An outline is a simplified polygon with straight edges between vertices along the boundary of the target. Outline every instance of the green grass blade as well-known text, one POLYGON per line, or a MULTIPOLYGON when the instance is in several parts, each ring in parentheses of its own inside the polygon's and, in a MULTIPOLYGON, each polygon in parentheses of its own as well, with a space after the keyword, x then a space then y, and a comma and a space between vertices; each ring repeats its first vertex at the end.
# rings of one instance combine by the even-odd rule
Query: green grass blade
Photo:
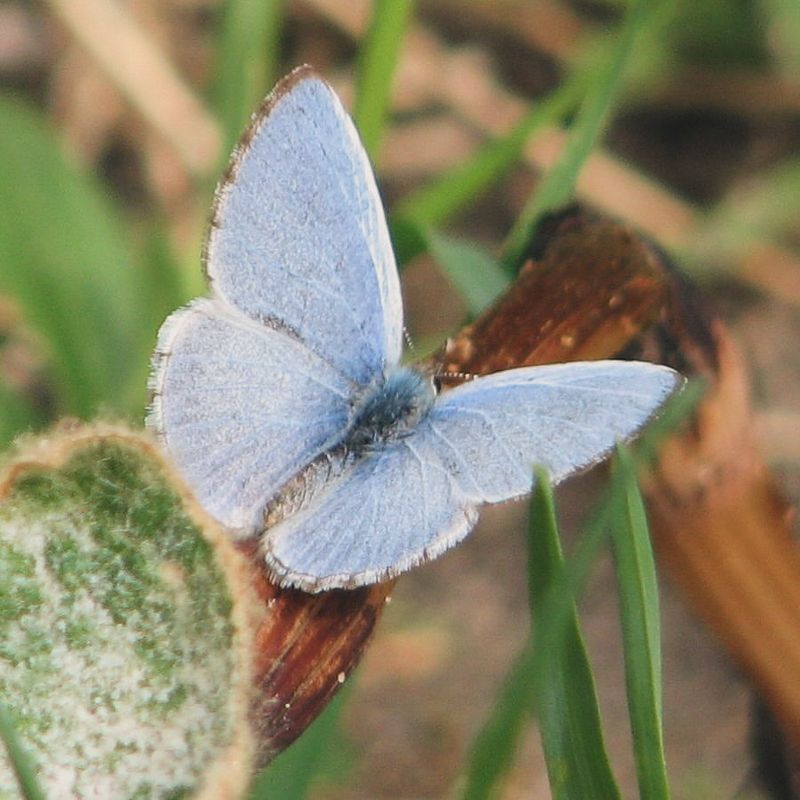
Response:
POLYGON ((10 716, 4 705, 0 704, 0 734, 6 749, 9 761, 18 781, 22 797, 26 800, 45 800, 45 796, 37 781, 31 760, 20 741, 10 716))
POLYGON ((623 638, 628 703, 640 796, 649 800, 667 800, 669 795, 663 746, 662 720, 660 628, 658 595, 654 560, 650 543, 644 505, 638 489, 633 461, 627 450, 620 446, 618 450, 614 479, 616 506, 612 524, 623 638))
POLYGON ((533 135, 545 125, 557 122, 573 109, 579 101, 582 91, 582 84, 575 79, 564 84, 530 109, 507 135, 493 139, 481 147, 464 163, 443 174, 427 185, 406 196, 398 205, 393 216, 408 219, 423 227, 441 225, 470 203, 484 191, 501 179, 519 159, 526 144, 533 135))
POLYGON ((529 558, 528 563, 528 586, 531 618, 534 629, 540 605, 553 581, 563 568, 563 555, 561 547, 552 487, 546 471, 540 468, 535 469, 536 482, 531 498, 529 514, 528 537, 529 558))
POLYGON ((365 147, 373 162, 377 159, 389 104, 392 78, 404 36, 415 6, 414 0, 375 0, 371 24, 360 48, 356 90, 356 96, 353 116, 365 147))
POLYGON ((119 214, 96 182, 67 163, 56 140, 37 111, 6 96, 0 100, 0 291, 13 298, 50 353, 57 381, 61 412, 87 418, 102 404, 116 410, 131 410, 126 404, 130 397, 131 365, 146 361, 152 342, 143 335, 142 320, 149 320, 149 310, 143 306, 139 275, 120 224, 119 214))
POLYGON ((431 230, 427 237, 428 249, 462 296, 471 315, 477 315, 502 293, 508 285, 509 279, 496 261, 476 244, 460 239, 453 238, 431 230))
POLYGON ((224 7, 217 48, 216 83, 214 90, 217 111, 226 136, 226 145, 223 149, 225 159, 253 113, 276 79, 276 70, 279 56, 280 38, 285 0, 228 0, 224 7))
POLYGON ((763 11, 764 18, 762 22, 764 31, 769 31, 768 35, 771 48, 775 55, 778 65, 789 80, 795 80, 800 68, 800 5, 794 0, 762 0, 756 7, 763 11))
POLYGON ((302 800, 306 797, 311 784, 319 774, 325 760, 325 754, 334 742, 341 712, 349 694, 349 687, 346 687, 334 697, 325 710, 312 724, 297 741, 281 754, 255 778, 249 794, 249 800, 302 800))
POLYGON ((428 251, 428 228, 420 225, 409 218, 391 215, 388 220, 391 239, 398 267, 401 269, 417 256, 428 251))
MULTIPOLYGON (((542 742, 553 798, 612 800, 621 796, 612 773, 604 743, 595 687, 574 602, 570 599, 559 647, 551 651, 542 651, 548 662, 543 671, 543 683, 538 685, 536 705, 542 742)), ((548 588, 564 566, 552 491, 548 477, 543 470, 537 470, 537 481, 531 504, 529 542, 529 589, 533 625, 545 624, 538 611, 548 588)))
POLYGON ((655 3, 651 0, 634 0, 628 11, 617 39, 603 63, 598 67, 593 67, 589 85, 569 134, 566 144, 556 164, 537 186, 534 194, 521 213, 507 239, 503 262, 512 275, 517 269, 532 231, 541 217, 563 205, 571 199, 579 172, 603 131, 620 86, 624 68, 633 50, 637 37, 645 29, 655 3))
MULTIPOLYGON (((495 796, 509 768, 525 725, 535 707, 549 690, 553 666, 553 653, 569 652, 570 673, 587 675, 581 666, 575 667, 575 659, 585 662, 585 653, 581 657, 582 647, 567 652, 563 649, 574 619, 574 599, 579 595, 606 536, 609 505, 605 503, 587 528, 569 559, 558 568, 546 568, 561 552, 549 536, 530 554, 533 583, 532 598, 537 608, 532 644, 525 648, 508 673, 489 718, 474 741, 461 798, 465 800, 479 800, 495 796), (537 561, 541 554, 545 563, 537 561)), ((600 738, 594 738, 592 743, 583 742, 580 764, 570 766, 582 784, 591 774, 606 793, 583 795, 587 797, 615 798, 617 794, 600 738)), ((534 495, 531 522, 532 529, 553 527, 554 521, 547 487, 538 486, 534 495)), ((579 724, 580 720, 572 720, 570 726, 579 724)))
POLYGON ((575 599, 579 597, 608 534, 608 522, 612 508, 610 499, 606 498, 598 507, 577 542, 572 554, 564 560, 562 567, 549 576, 549 583, 541 596, 535 600, 538 608, 536 615, 537 623, 534 627, 533 638, 534 643, 533 678, 537 686, 544 685, 550 655, 560 647, 573 610, 575 599))

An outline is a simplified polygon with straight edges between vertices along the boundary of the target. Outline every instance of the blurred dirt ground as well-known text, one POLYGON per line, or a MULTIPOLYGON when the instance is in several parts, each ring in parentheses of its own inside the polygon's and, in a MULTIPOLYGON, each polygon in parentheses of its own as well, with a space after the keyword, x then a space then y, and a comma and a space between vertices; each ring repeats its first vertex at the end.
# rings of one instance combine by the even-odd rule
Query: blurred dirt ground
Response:
MULTIPOLYGON (((706 247, 705 209, 722 204, 733 211, 769 168, 797 155, 800 138, 800 80, 770 67, 770 58, 720 41, 701 58, 687 49, 645 92, 629 87, 602 149, 594 155, 579 185, 582 197, 603 210, 626 217, 690 260, 709 300, 731 326, 748 360, 763 451, 796 504, 800 497, 800 260, 793 249, 800 241, 800 219, 783 226, 781 243, 717 252, 706 247)), ((316 789, 319 798, 433 798, 446 796, 459 776, 469 744, 493 701, 502 676, 523 643, 527 625, 523 505, 488 510, 467 543, 402 579, 362 666, 343 719, 350 773, 316 789)), ((33 5, 7 0, 0 4, 0 83, 46 109, 75 159, 101 174, 133 223, 153 213, 164 214, 176 250, 199 262, 198 241, 209 194, 196 189, 187 162, 213 174, 217 128, 203 101, 191 106, 172 140, 159 133, 159 121, 181 91, 200 98, 214 78, 213 41, 221 10, 215 0, 131 0, 126 6, 154 49, 174 64, 179 83, 139 87, 158 96, 155 109, 120 85, 64 24, 66 2, 33 5)), ((382 149, 379 172, 388 205, 437 172, 464 159, 487 136, 508 130, 532 98, 555 86, 566 65, 578 59, 584 37, 614 15, 614 8, 598 2, 427 0, 421 3, 394 85, 395 121, 382 149)), ((751 743, 753 698, 747 685, 670 584, 662 580, 665 721, 668 764, 676 798, 766 798, 757 780, 751 743)), ((636 786, 627 727, 613 572, 607 558, 598 567, 582 607, 590 655, 597 674, 611 758, 628 797, 636 786)), ((326 0, 288 2, 280 71, 305 61, 313 63, 348 97, 352 95, 353 62, 369 4, 326 0)), ((538 168, 551 163, 560 139, 554 130, 528 149, 525 161, 501 185, 475 203, 454 228, 496 250, 534 184, 538 168)), ((433 264, 423 258, 403 275, 411 334, 423 345, 451 333, 463 319, 463 306, 433 264)), ((545 798, 550 795, 534 730, 530 730, 505 798, 545 798)), ((598 475, 576 480, 560 493, 562 516, 571 530, 596 493, 598 475)), ((770 45, 767 31, 751 38, 770 45)))

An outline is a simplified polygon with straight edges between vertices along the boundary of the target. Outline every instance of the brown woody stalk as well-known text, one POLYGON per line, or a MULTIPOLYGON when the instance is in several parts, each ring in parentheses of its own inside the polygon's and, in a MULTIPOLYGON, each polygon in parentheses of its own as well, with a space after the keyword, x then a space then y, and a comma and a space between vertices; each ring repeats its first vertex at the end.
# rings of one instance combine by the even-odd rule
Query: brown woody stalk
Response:
MULTIPOLYGON (((668 265, 660 252, 627 226, 572 210, 544 225, 519 278, 499 302, 449 343, 441 358, 445 371, 479 374, 526 365, 617 356, 643 358, 672 365, 688 375, 703 375, 710 387, 691 425, 668 442, 660 462, 644 480, 657 550, 663 565, 752 681, 791 740, 800 742, 800 556, 789 532, 790 511, 754 447, 752 422, 742 362, 722 324, 704 314, 679 276, 668 265)), ((256 558, 253 563, 256 586, 270 610, 258 635, 256 716, 267 758, 290 743, 322 709, 359 660, 391 588, 391 583, 350 592, 335 591, 312 596, 271 587, 256 558)))

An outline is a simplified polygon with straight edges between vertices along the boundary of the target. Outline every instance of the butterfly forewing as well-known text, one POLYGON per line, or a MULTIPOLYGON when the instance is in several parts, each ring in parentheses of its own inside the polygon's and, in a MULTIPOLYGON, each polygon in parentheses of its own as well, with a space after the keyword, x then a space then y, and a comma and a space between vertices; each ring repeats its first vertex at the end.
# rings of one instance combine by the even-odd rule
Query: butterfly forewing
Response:
POLYGON ((233 157, 228 176, 218 191, 206 248, 206 269, 214 291, 257 322, 284 327, 350 379, 364 385, 400 358, 402 343, 402 308, 398 277, 383 210, 369 163, 353 125, 330 86, 303 67, 282 81, 265 103, 233 157))
POLYGON ((550 365, 503 371, 462 385, 440 397, 428 419, 427 434, 435 438, 436 448, 465 495, 475 502, 501 502, 530 492, 533 465, 545 466, 554 484, 608 456, 617 440, 632 438, 680 383, 680 377, 669 368, 640 362, 600 361, 550 365))

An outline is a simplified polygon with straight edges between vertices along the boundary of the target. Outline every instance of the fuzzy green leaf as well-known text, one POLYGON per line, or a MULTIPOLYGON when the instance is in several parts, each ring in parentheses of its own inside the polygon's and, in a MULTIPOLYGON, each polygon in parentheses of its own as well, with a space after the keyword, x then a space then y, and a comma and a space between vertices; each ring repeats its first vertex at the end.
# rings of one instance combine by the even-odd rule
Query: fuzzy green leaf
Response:
MULTIPOLYGON (((229 579, 233 546, 218 533, 210 540, 184 508, 183 501, 146 443, 115 430, 112 435, 72 434, 74 441, 51 437, 28 457, 23 452, 2 478, 0 513, 0 701, 14 718, 17 734, 31 761, 37 780, 50 798, 84 796, 171 798, 196 791, 219 758, 244 787, 250 750, 232 752, 246 726, 246 644, 236 623, 229 579)), ((0 759, 0 795, 13 794, 17 780, 7 758, 0 759)))

